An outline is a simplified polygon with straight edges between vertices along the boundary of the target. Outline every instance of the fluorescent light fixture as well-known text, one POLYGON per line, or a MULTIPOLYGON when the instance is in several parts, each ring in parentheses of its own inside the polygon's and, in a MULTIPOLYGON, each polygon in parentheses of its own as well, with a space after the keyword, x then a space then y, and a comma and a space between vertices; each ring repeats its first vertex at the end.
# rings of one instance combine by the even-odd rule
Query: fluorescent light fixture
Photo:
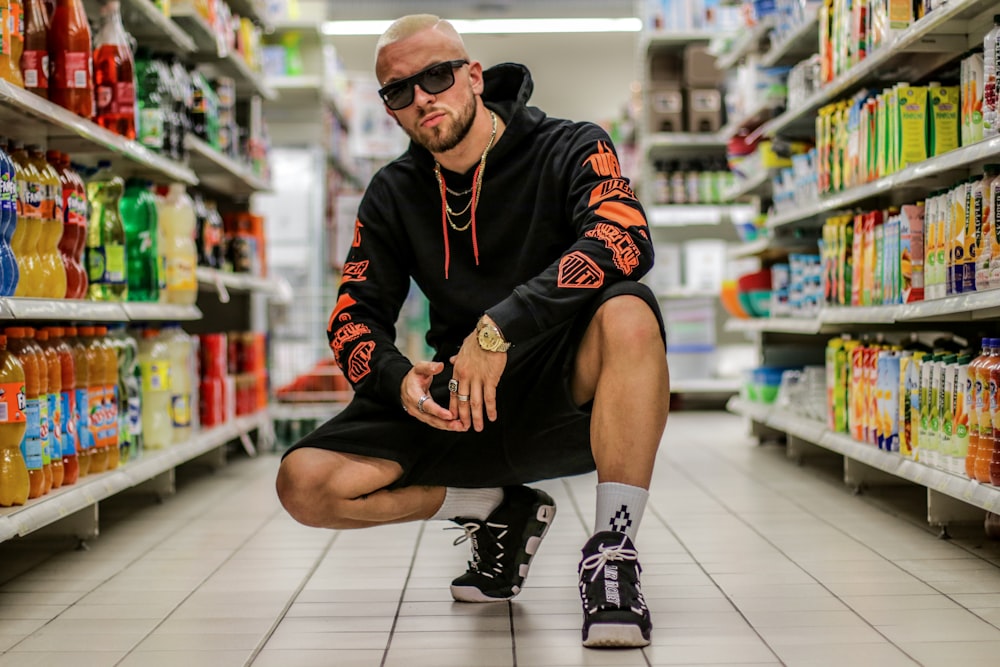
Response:
MULTIPOLYGON (((641 31, 642 23, 639 18, 630 17, 626 18, 546 18, 450 20, 460 34, 502 34, 636 32, 641 31)), ((381 35, 392 22, 379 20, 361 20, 345 21, 327 21, 322 24, 321 30, 324 35, 334 36, 367 35, 381 35)))

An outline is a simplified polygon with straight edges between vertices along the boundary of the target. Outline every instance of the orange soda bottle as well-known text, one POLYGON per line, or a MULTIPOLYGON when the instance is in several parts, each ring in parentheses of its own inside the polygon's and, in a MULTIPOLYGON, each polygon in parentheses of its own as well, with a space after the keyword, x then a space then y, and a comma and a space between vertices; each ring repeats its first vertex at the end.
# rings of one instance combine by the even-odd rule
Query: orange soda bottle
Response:
POLYGON ((39 425, 38 436, 41 446, 44 478, 43 495, 47 494, 53 487, 53 476, 50 443, 48 433, 48 361, 43 350, 35 339, 35 330, 30 327, 25 328, 28 333, 27 344, 32 350, 36 357, 38 366, 38 381, 39 385, 38 398, 39 425))
POLYGON ((108 470, 108 442, 103 429, 104 413, 103 403, 104 395, 105 358, 100 340, 97 337, 97 329, 92 326, 79 327, 80 338, 85 344, 89 368, 87 415, 87 421, 93 444, 90 468, 90 473, 99 473, 108 470))
POLYGON ((75 405, 77 454, 79 470, 79 476, 85 476, 90 473, 93 444, 89 427, 89 380, 90 376, 89 365, 90 361, 85 343, 78 335, 79 331, 77 327, 66 327, 65 334, 73 356, 75 405))
POLYGON ((96 329, 97 339, 100 344, 104 371, 103 380, 104 390, 102 432, 108 451, 108 470, 117 468, 120 462, 120 445, 118 413, 119 409, 118 374, 118 361, 116 349, 108 335, 108 327, 100 326, 96 329))
POLYGON ((60 391, 58 412, 61 419, 56 437, 64 469, 63 485, 75 484, 79 476, 77 425, 78 417, 76 412, 75 389, 75 371, 72 349, 64 338, 66 330, 62 327, 46 327, 50 344, 57 354, 60 371, 60 391))
POLYGON ((979 368, 979 375, 982 379, 984 388, 983 409, 979 416, 980 438, 974 470, 975 479, 982 483, 990 483, 989 469, 996 443, 997 429, 1000 424, 1000 396, 997 383, 1000 378, 1000 349, 994 340, 994 344, 990 349, 990 355, 979 368))
POLYGON ((59 488, 63 485, 65 472, 63 462, 60 433, 62 428, 61 395, 62 376, 60 358, 47 329, 36 330, 35 341, 45 358, 47 369, 47 392, 44 399, 47 403, 47 423, 42 423, 43 443, 47 441, 47 446, 52 474, 52 488, 59 488))
POLYGON ((23 367, 17 357, 7 350, 7 337, 0 334, 0 506, 5 507, 24 504, 29 496, 29 474, 20 446, 26 427, 27 416, 22 408, 25 379, 23 367))
POLYGON ((29 499, 40 497, 44 492, 44 477, 39 415, 39 366, 37 357, 29 340, 28 329, 23 327, 13 327, 6 330, 9 351, 19 360, 24 372, 24 410, 26 418, 25 431, 21 441, 21 449, 29 475, 29 499))
POLYGON ((971 479, 975 479, 975 463, 977 458, 980 441, 979 415, 982 408, 981 401, 984 394, 978 376, 980 366, 987 359, 991 342, 991 338, 983 338, 982 342, 981 353, 970 362, 968 374, 971 386, 970 395, 970 400, 968 408, 970 422, 969 427, 969 448, 965 460, 965 475, 971 479))

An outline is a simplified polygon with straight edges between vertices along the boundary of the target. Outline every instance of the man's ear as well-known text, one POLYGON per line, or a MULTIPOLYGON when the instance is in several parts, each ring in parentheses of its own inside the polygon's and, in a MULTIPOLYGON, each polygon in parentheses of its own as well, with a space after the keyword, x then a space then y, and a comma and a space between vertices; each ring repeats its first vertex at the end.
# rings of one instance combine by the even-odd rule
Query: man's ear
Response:
POLYGON ((484 89, 483 70, 481 62, 477 61, 472 61, 469 65, 469 74, 472 85, 473 91, 476 95, 481 95, 484 89))

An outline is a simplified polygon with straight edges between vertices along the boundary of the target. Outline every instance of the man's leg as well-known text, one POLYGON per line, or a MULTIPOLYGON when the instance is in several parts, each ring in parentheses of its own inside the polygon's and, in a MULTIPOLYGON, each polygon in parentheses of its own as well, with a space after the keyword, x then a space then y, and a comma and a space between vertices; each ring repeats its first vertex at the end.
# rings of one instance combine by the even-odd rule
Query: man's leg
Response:
POLYGON ((583 337, 575 363, 572 390, 578 405, 593 399, 591 426, 591 446, 598 474, 596 531, 584 547, 579 571, 584 612, 583 640, 584 646, 647 646, 651 628, 650 614, 640 591, 638 555, 633 542, 645 505, 657 450, 666 422, 669 406, 669 379, 665 351, 658 320, 645 300, 633 295, 619 295, 599 306, 583 337))

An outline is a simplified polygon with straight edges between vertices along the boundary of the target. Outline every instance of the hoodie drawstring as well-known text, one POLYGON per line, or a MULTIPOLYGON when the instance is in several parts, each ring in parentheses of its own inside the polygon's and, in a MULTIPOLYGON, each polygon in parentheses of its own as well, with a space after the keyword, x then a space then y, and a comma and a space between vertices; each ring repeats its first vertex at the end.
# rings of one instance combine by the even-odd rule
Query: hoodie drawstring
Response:
MULTIPOLYGON (((444 272, 446 280, 449 276, 450 260, 450 246, 448 230, 447 207, 446 197, 447 189, 443 174, 438 173, 442 205, 442 228, 445 258, 444 272)), ((471 230, 475 264, 479 266, 478 242, 476 226, 476 212, 479 189, 476 185, 482 164, 479 165, 473 175, 473 182, 471 194, 471 230)))

